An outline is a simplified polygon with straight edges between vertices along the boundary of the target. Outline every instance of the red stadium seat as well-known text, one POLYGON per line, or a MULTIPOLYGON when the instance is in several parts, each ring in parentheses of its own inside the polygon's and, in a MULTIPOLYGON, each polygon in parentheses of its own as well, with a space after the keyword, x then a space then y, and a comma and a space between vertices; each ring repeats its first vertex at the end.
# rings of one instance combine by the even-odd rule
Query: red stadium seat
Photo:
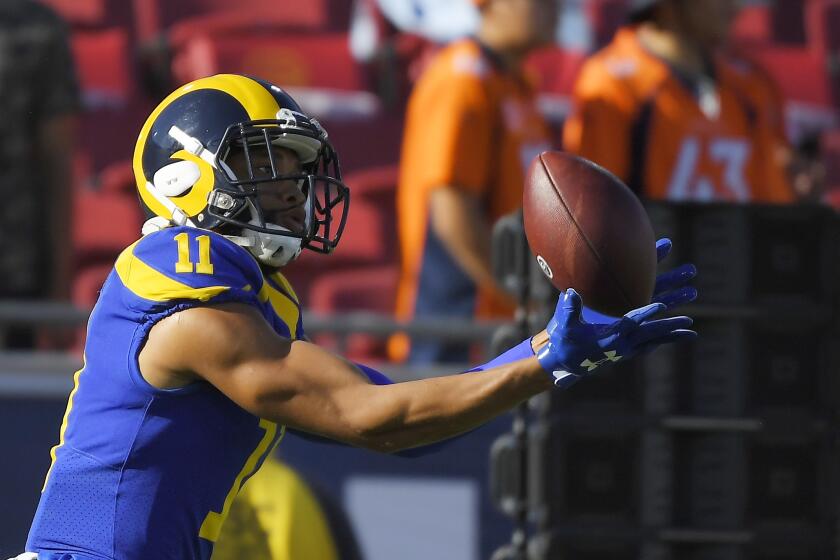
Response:
POLYGON ((63 17, 66 21, 72 25, 97 25, 104 22, 106 15, 106 0, 40 0, 45 4, 51 7, 63 17))
MULTIPOLYGON (((395 299, 398 270, 396 265, 345 270, 340 272, 324 273, 313 282, 308 309, 323 314, 332 314, 351 311, 363 311, 391 315, 395 299)), ((380 361, 386 359, 386 344, 384 340, 362 334, 348 335, 343 346, 338 346, 336 337, 320 336, 316 337, 317 343, 334 347, 350 359, 361 362, 380 361)))
POLYGON ((736 19, 730 30, 730 37, 737 43, 751 42, 766 43, 773 41, 773 15, 770 7, 765 4, 752 4, 744 7, 740 10, 736 19))
POLYGON ((346 226, 339 244, 333 253, 326 256, 306 251, 294 267, 312 267, 318 270, 342 268, 367 264, 380 264, 395 261, 396 245, 393 209, 376 207, 360 197, 351 197, 350 210, 346 226))
POLYGON ((554 46, 542 49, 530 56, 527 62, 527 68, 537 79, 538 88, 540 92, 566 96, 571 95, 577 75, 586 57, 586 52, 574 51, 554 46))
POLYGON ((557 146, 562 143, 562 125, 571 110, 572 97, 575 81, 586 56, 584 52, 564 49, 557 46, 539 50, 530 56, 526 63, 527 70, 535 77, 539 94, 538 98, 540 110, 551 126, 551 133, 557 146))
POLYGON ((103 193, 124 194, 135 194, 136 184, 132 162, 128 160, 125 161, 119 161, 110 165, 101 171, 98 178, 98 187, 103 193))
POLYGON ((84 186, 76 190, 74 204, 74 214, 73 241, 77 261, 83 263, 106 260, 111 261, 127 246, 140 238, 143 216, 135 195, 126 193, 118 193, 95 190, 84 186))
POLYGON ((739 51, 749 58, 756 61, 771 74, 781 89, 786 100, 822 107, 832 106, 830 86, 823 61, 819 55, 811 49, 771 44, 744 44, 739 47, 739 51))
POLYGON ((180 0, 176 2, 165 0, 134 0, 134 8, 138 38, 143 41, 155 38, 167 30, 176 41, 185 36, 194 36, 197 32, 212 33, 224 33, 245 27, 270 27, 278 29, 334 30, 347 29, 350 16, 351 3, 344 0, 261 0, 241 0, 234 2, 227 0, 180 0))
POLYGON ((80 31, 73 34, 71 42, 84 101, 87 108, 92 109, 107 107, 122 107, 126 105, 135 88, 131 62, 129 38, 125 29, 119 28, 93 31, 80 31))
POLYGON ((362 199, 378 206, 381 211, 395 213, 394 202, 397 186, 399 167, 395 163, 364 169, 345 174, 344 181, 351 190, 352 200, 362 199))
POLYGON ((181 83, 221 72, 228 72, 259 76, 267 80, 289 87, 313 87, 346 90, 363 90, 363 79, 360 69, 349 53, 347 34, 334 34, 268 35, 264 36, 220 35, 202 35, 193 37, 176 50, 173 60, 173 73, 177 81, 181 83))
POLYGON ((399 268, 395 265, 378 266, 355 268, 321 275, 312 285, 311 296, 307 307, 315 312, 326 313, 353 311, 367 311, 386 314, 392 314, 399 268))
POLYGON ((331 254, 326 256, 305 251, 297 261, 284 270, 304 303, 308 302, 311 288, 323 275, 338 274, 349 269, 382 265, 394 266, 397 262, 395 201, 397 167, 392 165, 347 174, 344 179, 351 190, 351 201, 348 221, 338 248, 331 254))
POLYGON ((351 202, 348 220, 341 242, 330 259, 349 261, 353 264, 360 263, 397 263, 396 228, 396 212, 395 203, 398 169, 396 165, 387 165, 379 167, 362 170, 347 175, 343 178, 351 191, 351 202))

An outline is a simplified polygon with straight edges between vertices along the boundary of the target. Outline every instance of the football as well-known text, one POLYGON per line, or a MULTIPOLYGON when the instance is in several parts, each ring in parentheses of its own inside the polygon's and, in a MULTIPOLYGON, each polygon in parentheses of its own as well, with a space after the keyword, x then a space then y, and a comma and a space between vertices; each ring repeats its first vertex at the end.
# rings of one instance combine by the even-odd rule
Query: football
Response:
POLYGON ((572 287, 581 294, 585 306, 607 315, 618 316, 650 302, 654 288, 657 263, 654 232, 646 212, 636 195, 616 176, 591 161, 565 153, 552 151, 540 154, 530 165, 524 188, 523 208, 524 226, 529 245, 541 269, 556 288, 562 291, 572 287))

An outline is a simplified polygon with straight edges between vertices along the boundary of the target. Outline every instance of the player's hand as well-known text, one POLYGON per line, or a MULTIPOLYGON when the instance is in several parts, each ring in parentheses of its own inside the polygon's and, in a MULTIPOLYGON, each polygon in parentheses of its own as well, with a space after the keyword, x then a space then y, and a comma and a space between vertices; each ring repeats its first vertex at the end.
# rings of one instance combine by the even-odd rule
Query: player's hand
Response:
MULTIPOLYGON (((696 288, 687 284, 697 275, 697 268, 692 264, 684 264, 657 276, 652 299, 652 303, 664 303, 668 309, 685 304, 695 300, 698 294, 696 288)), ((672 248, 672 241, 667 238, 662 238, 656 242, 657 259, 659 263, 668 256, 672 248)))
MULTIPOLYGON (((689 303, 695 300, 698 295, 697 289, 688 284, 697 276, 697 268, 692 264, 683 264, 674 269, 665 272, 657 276, 651 303, 663 303, 669 309, 689 303)), ((605 315, 584 306, 583 311, 583 316, 586 321, 592 323, 609 323, 615 321, 615 317, 605 315)), ((668 256, 672 248, 671 239, 663 238, 656 242, 657 259, 659 263, 668 256)))
POLYGON ((580 295, 572 288, 560 295, 555 312, 546 329, 549 341, 537 353, 538 362, 554 380, 556 386, 565 388, 597 370, 601 366, 629 359, 639 354, 650 351, 661 345, 695 337, 697 333, 690 329, 693 320, 684 316, 655 320, 651 318, 668 307, 665 303, 656 302, 630 312, 612 323, 602 324, 588 323, 581 318, 582 304, 580 295))

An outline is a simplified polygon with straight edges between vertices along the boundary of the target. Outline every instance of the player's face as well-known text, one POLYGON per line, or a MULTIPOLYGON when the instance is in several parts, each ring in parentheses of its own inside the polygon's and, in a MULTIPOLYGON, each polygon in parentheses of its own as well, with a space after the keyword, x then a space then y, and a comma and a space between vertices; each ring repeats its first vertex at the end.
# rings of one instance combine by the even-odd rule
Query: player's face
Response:
MULTIPOLYGON (((298 180, 289 179, 266 182, 256 184, 258 203, 263 211, 265 222, 276 224, 296 233, 305 232, 306 212, 305 207, 306 197, 300 188, 298 180)), ((288 148, 273 146, 272 151, 276 175, 293 175, 302 173, 302 165, 296 152, 288 148)), ((263 146, 250 147, 251 170, 255 179, 268 178, 273 176, 271 157, 263 146)), ((250 176, 246 157, 243 150, 235 150, 224 160, 236 177, 242 179, 250 176)))
POLYGON ((516 37, 516 42, 524 48, 531 48, 547 44, 553 41, 558 20, 560 0, 507 0, 505 21, 508 28, 516 37))
POLYGON ((682 24, 697 42, 710 48, 718 47, 725 42, 732 24, 738 11, 740 2, 736 0, 681 0, 680 5, 682 24))

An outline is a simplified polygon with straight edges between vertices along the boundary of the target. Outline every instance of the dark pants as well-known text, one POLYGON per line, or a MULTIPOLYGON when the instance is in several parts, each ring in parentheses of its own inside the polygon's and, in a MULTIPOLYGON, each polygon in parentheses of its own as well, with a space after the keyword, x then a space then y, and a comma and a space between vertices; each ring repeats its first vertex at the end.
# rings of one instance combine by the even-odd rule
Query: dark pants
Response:
MULTIPOLYGON (((456 318, 462 320, 470 320, 474 318, 476 303, 476 286, 446 250, 439 239, 428 229, 415 305, 414 318, 419 319, 428 317, 443 318, 456 318)), ((447 332, 441 332, 438 338, 428 339, 412 338, 408 362, 413 365, 429 365, 439 363, 452 363, 465 364, 469 362, 470 345, 462 342, 447 342, 447 332)))

